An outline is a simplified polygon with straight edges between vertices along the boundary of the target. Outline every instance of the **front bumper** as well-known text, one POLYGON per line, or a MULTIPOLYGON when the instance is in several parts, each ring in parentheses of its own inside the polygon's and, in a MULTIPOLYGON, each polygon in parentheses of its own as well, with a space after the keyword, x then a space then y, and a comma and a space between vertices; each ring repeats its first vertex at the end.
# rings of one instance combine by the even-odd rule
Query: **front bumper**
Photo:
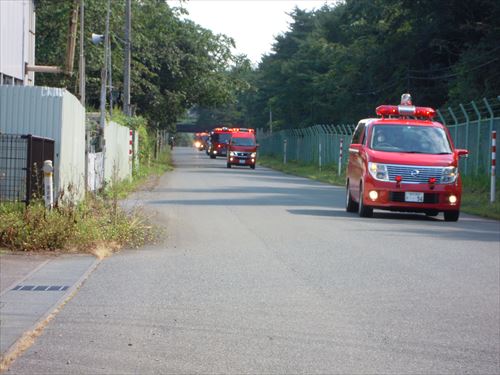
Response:
POLYGON ((256 158, 247 157, 229 156, 228 159, 228 163, 232 165, 252 166, 256 164, 256 158))
POLYGON ((427 184, 397 184, 394 182, 382 182, 370 178, 365 180, 363 201, 365 205, 374 208, 395 211, 422 212, 429 211, 454 211, 460 209, 461 201, 461 185, 459 181, 452 184, 437 184, 433 185, 427 184), (422 202, 415 202, 407 201, 408 197, 405 192, 416 193, 423 193, 422 202), (373 199, 374 194, 370 197, 372 191, 376 191, 376 199, 373 199))

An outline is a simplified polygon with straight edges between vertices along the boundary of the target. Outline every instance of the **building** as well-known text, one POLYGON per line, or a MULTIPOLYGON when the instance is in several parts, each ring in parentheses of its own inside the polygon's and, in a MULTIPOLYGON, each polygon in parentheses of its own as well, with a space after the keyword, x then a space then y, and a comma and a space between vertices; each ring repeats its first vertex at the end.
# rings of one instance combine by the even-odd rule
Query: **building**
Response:
POLYGON ((34 86, 34 71, 28 71, 27 66, 35 66, 35 7, 34 0, 0 0, 0 85, 9 85, 34 86))

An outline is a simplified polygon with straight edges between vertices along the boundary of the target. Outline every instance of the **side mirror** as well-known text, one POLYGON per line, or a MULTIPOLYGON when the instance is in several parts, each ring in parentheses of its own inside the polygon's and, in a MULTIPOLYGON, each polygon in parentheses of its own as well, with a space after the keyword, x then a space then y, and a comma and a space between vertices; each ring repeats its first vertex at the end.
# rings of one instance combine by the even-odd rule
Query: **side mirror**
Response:
POLYGON ((361 149, 362 145, 360 144, 351 144, 349 147, 349 152, 352 153, 359 153, 361 149))
POLYGON ((261 146, 258 144, 256 144, 256 148, 259 148, 261 146))
POLYGON ((468 150, 464 149, 456 149, 455 151, 458 157, 467 157, 469 153, 468 150))

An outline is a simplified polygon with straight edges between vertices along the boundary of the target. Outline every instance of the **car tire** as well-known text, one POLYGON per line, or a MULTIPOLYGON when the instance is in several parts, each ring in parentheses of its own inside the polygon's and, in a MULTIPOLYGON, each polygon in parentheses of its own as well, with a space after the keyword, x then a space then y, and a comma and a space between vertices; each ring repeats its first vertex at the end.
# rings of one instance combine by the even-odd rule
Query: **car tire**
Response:
POLYGON ((349 182, 347 182, 346 187, 346 212, 356 212, 358 209, 358 205, 352 198, 352 196, 349 189, 349 182))
POLYGON ((364 189, 362 184, 361 183, 360 190, 358 206, 358 213, 360 217, 372 217, 373 215, 373 208, 370 207, 365 205, 364 202, 363 195, 364 197, 364 189))
POLYGON ((255 167, 255 164, 253 164, 249 167, 251 167, 251 169, 255 169, 256 165, 255 167))
POLYGON ((212 159, 216 159, 216 156, 212 154, 210 154, 210 158, 212 159))
POLYGON ((457 210, 455 211, 444 211, 444 220, 448 222, 454 222, 458 221, 459 216, 460 212, 461 211, 457 210))
POLYGON ((231 168, 231 164, 228 162, 227 164, 227 168, 231 168))
POLYGON ((427 211, 425 212, 426 216, 430 217, 434 217, 438 215, 439 213, 439 211, 427 211))

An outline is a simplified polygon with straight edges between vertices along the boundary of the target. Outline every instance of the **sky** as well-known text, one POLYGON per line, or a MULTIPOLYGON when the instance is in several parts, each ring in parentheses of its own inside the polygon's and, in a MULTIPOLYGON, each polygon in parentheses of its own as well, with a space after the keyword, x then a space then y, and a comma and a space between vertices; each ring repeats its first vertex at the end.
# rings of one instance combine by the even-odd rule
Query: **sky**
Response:
MULTIPOLYGON (((181 4, 190 13, 186 17, 205 28, 211 30, 216 34, 221 33, 233 38, 236 44, 236 48, 233 52, 237 54, 245 54, 254 64, 258 64, 263 54, 267 54, 271 52, 273 42, 276 36, 287 31, 289 24, 292 20, 288 15, 296 6, 301 9, 311 10, 319 8, 325 4, 333 5, 336 0, 190 0, 181 4)), ((166 0, 171 7, 180 7, 180 0, 166 0)))

